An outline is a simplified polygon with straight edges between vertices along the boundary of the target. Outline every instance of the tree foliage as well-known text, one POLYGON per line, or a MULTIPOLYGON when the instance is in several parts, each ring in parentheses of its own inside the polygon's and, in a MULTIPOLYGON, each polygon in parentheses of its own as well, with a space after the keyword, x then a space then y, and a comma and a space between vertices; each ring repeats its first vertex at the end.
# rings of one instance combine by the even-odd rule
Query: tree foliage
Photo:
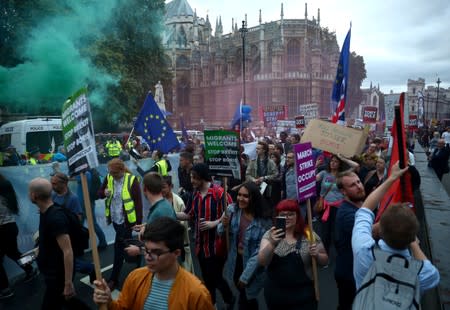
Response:
MULTIPOLYGON (((83 44, 79 46, 79 53, 90 60, 91 65, 117 79, 117 84, 109 87, 104 97, 98 98, 101 103, 93 107, 93 115, 96 122, 96 130, 115 130, 117 125, 120 121, 130 122, 132 118, 136 116, 148 92, 160 81, 164 86, 166 92, 170 90, 171 78, 164 56, 164 52, 161 41, 165 6, 164 0, 102 0, 114 5, 111 15, 105 26, 94 37, 88 33, 83 37, 83 44)), ((26 61, 20 52, 28 34, 34 29, 52 17, 63 17, 79 14, 68 1, 41 0, 1 0, 0 5, 0 66, 7 68, 12 68, 26 61)), ((84 6, 94 5, 97 0, 77 0, 77 5, 84 6)), ((49 107, 55 111, 47 111, 49 106, 45 108, 46 112, 54 114, 60 113, 59 106, 49 107)), ((98 86, 94 78, 89 81, 88 88, 92 90, 98 86)), ((17 112, 12 105, 9 112, 17 112)))
POLYGON ((358 55, 354 52, 350 53, 349 68, 349 80, 347 90, 347 96, 348 100, 346 104, 346 115, 350 116, 357 110, 362 100, 362 96, 361 86, 363 81, 366 77, 366 72, 364 60, 363 56, 358 55))

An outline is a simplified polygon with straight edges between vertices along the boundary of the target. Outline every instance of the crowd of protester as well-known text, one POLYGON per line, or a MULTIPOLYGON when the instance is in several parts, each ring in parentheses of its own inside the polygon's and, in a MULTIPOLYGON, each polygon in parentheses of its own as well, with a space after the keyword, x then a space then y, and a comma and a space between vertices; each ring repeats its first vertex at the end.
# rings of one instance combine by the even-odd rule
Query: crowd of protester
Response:
MULTIPOLYGON (((105 144, 98 145, 97 149, 107 162, 108 174, 102 177, 94 170, 89 172, 90 200, 105 199, 105 219, 115 230, 113 268, 108 279, 96 280, 92 264, 72 254, 65 219, 50 209, 68 208, 78 216, 81 224, 84 218, 82 193, 72 193, 68 188, 69 177, 58 171, 50 179, 38 178, 30 181, 30 200, 39 207, 40 215, 39 267, 45 279, 46 289, 42 309, 59 309, 76 295, 72 279, 74 271, 89 274, 95 286, 92 300, 99 305, 107 304, 109 309, 214 309, 219 291, 227 309, 258 309, 258 296, 263 293, 268 309, 317 309, 312 266, 313 259, 322 268, 326 268, 333 262, 338 298, 338 309, 350 309, 371 261, 368 252, 375 242, 385 251, 424 261, 425 267, 418 276, 423 290, 436 286, 439 281, 438 271, 421 251, 415 238, 417 227, 406 238, 402 234, 395 236, 392 230, 399 232, 411 228, 404 225, 393 229, 393 217, 399 216, 413 222, 410 210, 401 205, 392 207, 375 227, 383 233, 371 235, 367 222, 373 223, 375 205, 386 191, 389 185, 409 169, 415 170, 412 151, 408 169, 401 169, 396 166, 387 178, 387 140, 377 137, 369 138, 363 152, 351 158, 314 149, 316 173, 317 204, 322 203, 321 208, 313 209, 312 222, 308 221, 306 204, 298 202, 295 186, 295 156, 292 145, 300 143, 300 135, 281 132, 279 137, 266 137, 257 141, 255 159, 251 159, 241 150, 242 175, 240 180, 212 177, 204 160, 204 146, 199 138, 184 142, 180 152, 178 170, 174 171, 162 151, 149 149, 146 145, 133 138, 122 144, 114 137, 105 144), (120 283, 123 261, 135 256, 136 269, 127 275, 125 282, 120 283), (140 168, 139 160, 150 156, 155 163, 147 172, 140 168), (133 175, 124 163, 131 155, 140 175, 133 175), (274 227, 274 220, 278 215, 286 219, 285 230, 274 227), (145 219, 142 196, 149 202, 150 208, 145 219), (115 288, 121 288, 119 299, 113 299, 111 293, 115 288), (178 192, 173 192, 172 178, 178 178, 178 192), (52 266, 41 257, 51 258, 52 266), (201 270, 193 268, 195 259, 201 270), (411 253, 405 250, 410 246, 411 253)), ((0 198, 0 229, 10 241, 1 243, 0 259, 7 255, 16 260, 21 256, 17 249, 17 230, 12 215, 18 212, 13 196, 3 194, 3 189, 0 198)), ((439 138, 430 153, 430 165, 441 180, 447 168, 437 166, 445 158, 448 163, 450 131, 448 127, 448 135, 439 138)), ((9 298, 13 294, 0 264, 0 280, 1 298, 9 298)), ((96 224, 99 250, 107 246, 104 234, 96 224)), ((25 264, 26 280, 33 280, 37 271, 25 264)), ((7 179, 0 177, 1 188, 9 187, 7 179)))

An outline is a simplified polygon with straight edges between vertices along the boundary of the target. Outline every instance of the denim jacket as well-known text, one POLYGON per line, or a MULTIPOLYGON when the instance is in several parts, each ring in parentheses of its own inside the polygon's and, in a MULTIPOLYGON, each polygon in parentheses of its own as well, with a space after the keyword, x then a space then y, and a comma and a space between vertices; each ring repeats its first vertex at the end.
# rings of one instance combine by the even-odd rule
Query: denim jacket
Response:
MULTIPOLYGON (((239 279, 242 282, 246 283, 246 290, 247 298, 252 299, 256 298, 263 287, 265 278, 265 268, 259 265, 257 259, 260 243, 263 235, 272 226, 272 221, 268 219, 257 218, 252 221, 247 228, 244 237, 243 244, 244 242, 243 263, 244 269, 239 279)), ((238 238, 240 222, 242 211, 236 204, 228 205, 227 211, 230 218, 229 231, 230 247, 224 269, 225 278, 231 283, 233 283, 233 277, 236 264, 238 238)), ((220 235, 224 234, 224 228, 221 222, 216 229, 220 235)))

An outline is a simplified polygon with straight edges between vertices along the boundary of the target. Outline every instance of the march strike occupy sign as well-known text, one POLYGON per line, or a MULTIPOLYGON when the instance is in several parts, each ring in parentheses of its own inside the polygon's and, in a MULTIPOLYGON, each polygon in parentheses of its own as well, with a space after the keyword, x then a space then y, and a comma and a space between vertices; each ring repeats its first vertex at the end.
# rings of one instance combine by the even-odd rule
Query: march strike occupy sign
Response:
POLYGON ((241 179, 240 159, 239 131, 217 130, 204 130, 205 146, 205 160, 209 168, 211 175, 220 176, 233 177, 237 179, 241 179))
POLYGON ((296 165, 297 189, 298 199, 300 202, 308 199, 316 195, 316 181, 315 166, 312 153, 312 146, 310 142, 297 144, 293 146, 295 155, 296 165))
POLYGON ((87 90, 83 88, 78 91, 64 103, 62 113, 62 128, 65 148, 67 153, 69 173, 71 176, 98 166, 98 162, 95 144, 95 139, 89 102, 86 96, 87 90))

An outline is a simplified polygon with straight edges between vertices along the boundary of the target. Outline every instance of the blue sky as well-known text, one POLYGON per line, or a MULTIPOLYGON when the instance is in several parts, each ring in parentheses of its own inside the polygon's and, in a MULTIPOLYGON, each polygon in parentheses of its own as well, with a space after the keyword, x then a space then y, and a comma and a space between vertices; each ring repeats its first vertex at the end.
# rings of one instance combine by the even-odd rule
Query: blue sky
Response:
MULTIPOLYGON (((374 86, 380 84, 380 89, 387 94, 391 89, 395 92, 406 91, 406 84, 408 79, 424 78, 427 86, 431 85, 435 86, 438 76, 442 82, 441 87, 450 88, 450 2, 446 0, 433 0, 429 1, 417 0, 342 0, 338 1, 328 0, 315 0, 308 2, 308 18, 317 17, 317 11, 320 7, 321 25, 328 28, 336 33, 339 46, 341 46, 351 21, 352 27, 351 50, 364 57, 367 73, 367 78, 363 83, 363 87, 369 87, 371 80, 374 86)), ((197 16, 205 18, 208 13, 213 28, 217 17, 221 16, 225 34, 231 32, 232 18, 238 21, 238 27, 247 13, 248 27, 258 26, 259 20, 259 10, 262 9, 262 23, 280 20, 280 13, 281 3, 284 3, 284 19, 304 19, 305 1, 291 0, 262 0, 256 1, 234 0, 187 0, 192 8, 197 10, 197 16)))

